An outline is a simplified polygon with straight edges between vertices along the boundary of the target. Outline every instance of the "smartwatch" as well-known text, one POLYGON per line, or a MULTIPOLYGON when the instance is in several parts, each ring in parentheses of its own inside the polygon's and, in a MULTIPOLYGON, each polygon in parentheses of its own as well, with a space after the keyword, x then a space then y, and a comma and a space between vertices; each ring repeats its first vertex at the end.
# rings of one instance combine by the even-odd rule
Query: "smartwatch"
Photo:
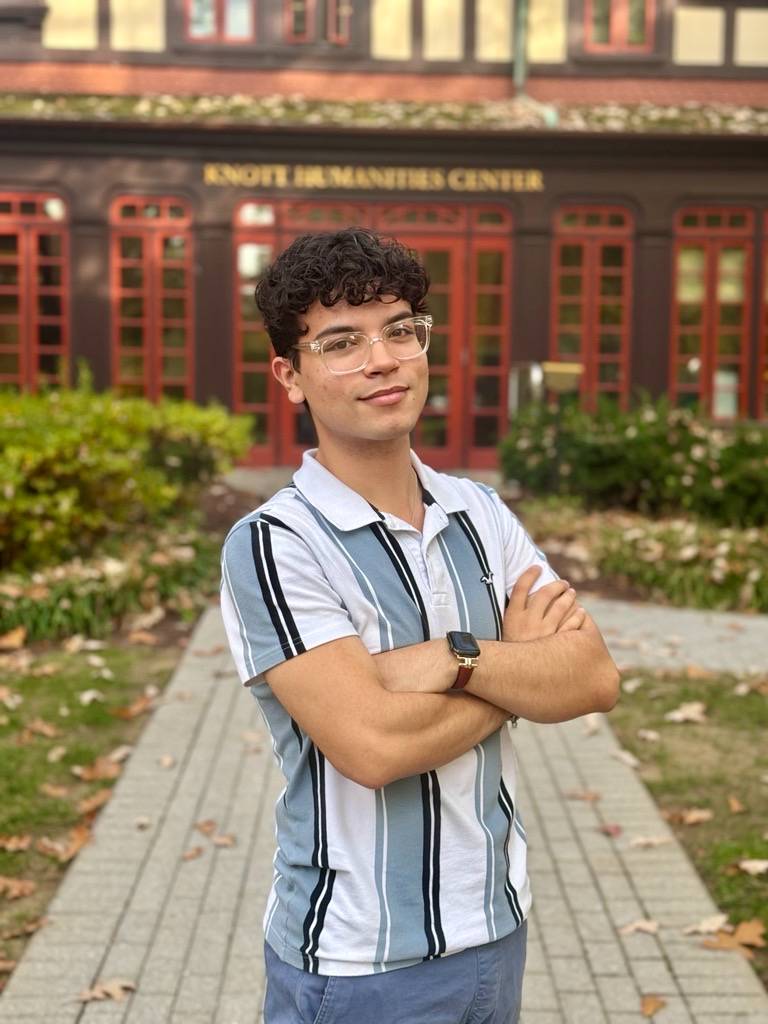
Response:
POLYGON ((456 689, 463 689, 467 684, 474 670, 478 664, 481 651, 473 633, 458 631, 449 631, 446 636, 450 649, 457 659, 459 666, 457 677, 451 688, 456 689))

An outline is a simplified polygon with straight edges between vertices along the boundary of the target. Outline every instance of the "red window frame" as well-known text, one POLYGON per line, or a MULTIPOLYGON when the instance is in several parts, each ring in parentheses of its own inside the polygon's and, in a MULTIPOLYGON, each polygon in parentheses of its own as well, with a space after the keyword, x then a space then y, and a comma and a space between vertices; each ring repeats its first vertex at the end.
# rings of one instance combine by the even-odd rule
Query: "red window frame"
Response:
MULTIPOLYGON (((441 340, 447 347, 446 360, 431 362, 434 379, 447 378, 450 401, 444 405, 442 397, 425 408, 425 418, 444 422, 447 444, 432 445, 429 439, 440 435, 441 422, 432 422, 416 445, 434 466, 467 465, 492 468, 497 462, 496 444, 475 445, 476 436, 493 437, 503 437, 507 427, 507 395, 512 324, 511 295, 513 248, 511 211, 501 204, 355 202, 351 200, 276 199, 256 197, 243 201, 236 210, 233 243, 233 275, 235 298, 232 405, 235 411, 254 415, 258 434, 248 460, 255 465, 296 463, 301 457, 303 443, 297 420, 302 408, 289 404, 270 371, 272 352, 252 298, 254 280, 264 258, 270 260, 296 236, 307 231, 334 230, 352 223, 395 235, 415 251, 440 255, 449 262, 449 282, 434 282, 429 294, 441 304, 433 334, 433 356, 441 340), (478 254, 501 253, 499 281, 481 284, 478 254), (247 275, 240 275, 241 245, 267 246, 271 253, 252 253, 247 275), (490 317, 475 316, 480 294, 497 300, 498 311, 490 317), (496 335, 499 340, 497 352, 484 362, 479 354, 481 341, 486 351, 494 345, 481 335, 496 335), (499 383, 484 386, 478 382, 493 377, 499 383)), ((442 396, 444 389, 439 384, 434 393, 442 396)))
POLYGON ((351 18, 353 11, 352 4, 353 0, 327 0, 326 33, 327 41, 335 45, 346 45, 350 43, 351 27, 351 18), (337 22, 341 14, 340 31, 337 31, 337 22))
POLYGON ((170 396, 192 400, 194 396, 194 259, 191 209, 186 201, 175 196, 121 195, 110 206, 111 241, 110 290, 112 334, 112 386, 120 392, 141 395, 153 401, 170 396), (140 369, 133 372, 126 368, 132 362, 141 364, 140 369), (181 303, 181 312, 173 306, 181 303), (124 244, 138 241, 138 246, 124 244))
POLYGON ((299 0, 304 6, 304 14, 306 21, 305 31, 301 33, 295 32, 295 8, 297 0, 283 0, 283 27, 284 41, 291 44, 313 42, 316 37, 316 0, 299 0))
POLYGON ((609 17, 610 21, 609 42, 595 41, 593 34, 595 7, 596 0, 584 0, 584 51, 588 53, 645 53, 652 52, 654 47, 654 28, 656 13, 656 0, 645 0, 645 41, 641 44, 629 42, 630 8, 630 0, 608 0, 610 7, 609 17))
POLYGON ((256 34, 257 12, 255 0, 250 0, 251 6, 251 33, 247 36, 229 36, 226 31, 226 10, 227 0, 211 0, 214 8, 214 30, 206 35, 193 34, 191 27, 192 21, 192 7, 195 0, 185 0, 184 16, 185 40, 192 44, 207 44, 214 42, 237 46, 242 45, 249 45, 256 41, 256 34))
POLYGON ((768 212, 764 213, 763 236, 765 240, 763 244, 763 271, 762 292, 759 307, 759 317, 758 340, 759 349, 758 362, 758 392, 757 396, 758 408, 757 417, 762 420, 768 420, 768 212))
POLYGON ((718 370, 736 369, 739 383, 733 393, 737 396, 737 415, 747 416, 749 408, 749 372, 753 275, 754 212, 749 209, 737 207, 691 206, 678 210, 675 217, 675 237, 672 272, 672 300, 670 306, 670 347, 669 392, 672 402, 679 402, 686 396, 694 396, 706 413, 717 419, 728 420, 736 417, 718 414, 715 404, 715 376, 718 370), (721 298, 718 262, 724 249, 743 253, 743 272, 741 276, 742 302, 734 303, 721 298), (701 253, 701 301, 684 303, 679 300, 678 275, 681 253, 684 249, 701 253), (743 311, 740 324, 729 324, 724 314, 726 308, 740 304, 743 311), (738 352, 721 351, 722 342, 738 337, 738 352), (686 372, 698 378, 698 382, 684 379, 686 372), (700 322, 696 318, 696 306, 701 306, 700 322), (698 335, 698 352, 691 346, 698 335))
POLYGON ((68 363, 70 355, 70 268, 68 214, 66 203, 55 193, 1 192, 0 197, 0 236, 16 238, 15 251, 0 251, 0 357, 15 357, 17 372, 7 371, 0 365, 0 389, 7 386, 36 392, 41 385, 67 385, 69 378, 68 363), (5 312, 2 308, 5 295, 16 298, 16 312, 5 312), (46 208, 52 203, 60 204, 61 216, 54 218, 46 208), (16 335, 16 341, 5 341, 6 328, 16 335), (47 368, 52 361, 56 364, 54 369, 47 368), (46 281, 46 271, 53 280, 46 281))
POLYGON ((569 205, 558 208, 554 218, 551 270, 550 307, 550 357, 553 361, 582 362, 583 369, 580 379, 580 398, 584 409, 595 412, 600 395, 616 395, 621 409, 626 409, 629 401, 631 333, 633 302, 633 256, 634 218, 621 206, 569 205), (622 260, 615 266, 605 263, 607 247, 621 249, 622 260), (565 249, 581 247, 580 263, 571 264, 565 261, 565 249), (570 352, 563 347, 562 340, 565 336, 578 337, 578 351, 570 352), (616 367, 617 380, 601 380, 601 368, 616 367), (607 318, 610 307, 618 307, 621 317, 618 324, 607 318), (571 307, 580 317, 571 323, 565 319, 565 309, 571 316, 571 307), (601 346, 612 338, 617 338, 617 348, 610 345, 606 352, 601 346), (603 290, 611 281, 618 281, 618 289, 603 290), (575 291, 566 290, 572 288, 571 278, 577 284, 581 286, 575 291))

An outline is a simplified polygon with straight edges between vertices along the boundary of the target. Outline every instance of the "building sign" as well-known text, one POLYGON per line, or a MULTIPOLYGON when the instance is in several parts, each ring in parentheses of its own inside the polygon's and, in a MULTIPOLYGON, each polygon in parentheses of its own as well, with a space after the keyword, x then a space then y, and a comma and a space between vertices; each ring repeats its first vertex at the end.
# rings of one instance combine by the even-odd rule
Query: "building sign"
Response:
POLYGON ((365 165, 331 165, 260 163, 206 163, 203 167, 203 180, 206 185, 272 189, 323 190, 344 190, 422 192, 446 191, 460 193, 542 192, 544 188, 543 172, 536 169, 453 167, 448 168, 365 165))

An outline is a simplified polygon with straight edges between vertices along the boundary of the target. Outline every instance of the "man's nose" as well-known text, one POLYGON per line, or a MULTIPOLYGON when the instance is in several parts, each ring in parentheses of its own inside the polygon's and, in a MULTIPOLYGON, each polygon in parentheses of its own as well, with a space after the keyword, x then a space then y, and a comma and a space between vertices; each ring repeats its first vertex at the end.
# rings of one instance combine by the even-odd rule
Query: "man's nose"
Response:
POLYGON ((399 364, 397 358, 390 353, 384 341, 381 337, 374 337, 370 346, 369 360, 365 370, 369 372, 380 372, 384 370, 392 368, 399 364))

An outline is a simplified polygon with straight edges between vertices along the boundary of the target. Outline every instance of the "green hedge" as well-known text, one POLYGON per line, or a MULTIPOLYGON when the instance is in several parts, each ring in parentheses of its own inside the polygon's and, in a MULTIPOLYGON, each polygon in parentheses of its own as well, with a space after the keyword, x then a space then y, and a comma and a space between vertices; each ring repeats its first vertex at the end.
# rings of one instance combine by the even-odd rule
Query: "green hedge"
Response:
POLYGON ((768 524, 768 427, 750 421, 727 427, 707 421, 692 410, 671 407, 665 399, 654 405, 646 401, 627 414, 605 404, 596 416, 588 414, 569 404, 558 414, 553 406, 530 407, 518 414, 510 432, 500 446, 500 461, 505 478, 516 480, 532 494, 554 493, 578 496, 590 506, 621 507, 652 515, 696 514, 720 524, 749 527, 768 524))
POLYGON ((41 395, 0 393, 0 569, 32 569, 93 552, 93 545, 111 537, 128 536, 144 524, 161 524, 168 515, 193 506, 200 486, 222 471, 248 447, 249 421, 244 417, 232 417, 220 406, 203 407, 168 400, 153 404, 142 399, 121 399, 110 393, 93 394, 87 380, 75 390, 52 391, 41 395))

